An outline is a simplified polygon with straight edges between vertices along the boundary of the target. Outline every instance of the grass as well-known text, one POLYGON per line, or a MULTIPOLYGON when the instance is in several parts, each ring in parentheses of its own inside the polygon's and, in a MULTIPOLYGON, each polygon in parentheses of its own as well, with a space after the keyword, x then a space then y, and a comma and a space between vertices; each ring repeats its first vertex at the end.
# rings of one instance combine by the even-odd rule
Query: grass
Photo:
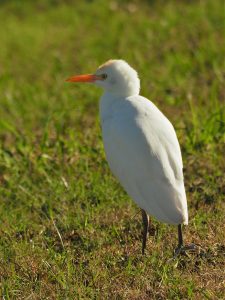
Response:
POLYGON ((224 17, 225 9, 223 1, 108 1, 12 1, 0 1, 0 104, 0 257, 1 299, 217 299, 225 299, 224 272, 225 232, 224 228, 225 162, 224 157, 225 135, 225 71, 224 17), (186 189, 188 197, 190 224, 185 230, 185 241, 201 244, 199 253, 167 263, 177 242, 176 228, 152 220, 146 256, 141 256, 141 219, 139 210, 111 174, 104 155, 98 116, 98 99, 101 93, 98 89, 87 85, 68 85, 63 80, 73 74, 93 71, 100 64, 110 58, 123 58, 139 71, 142 85, 142 95, 152 99, 174 124, 182 148, 186 189))

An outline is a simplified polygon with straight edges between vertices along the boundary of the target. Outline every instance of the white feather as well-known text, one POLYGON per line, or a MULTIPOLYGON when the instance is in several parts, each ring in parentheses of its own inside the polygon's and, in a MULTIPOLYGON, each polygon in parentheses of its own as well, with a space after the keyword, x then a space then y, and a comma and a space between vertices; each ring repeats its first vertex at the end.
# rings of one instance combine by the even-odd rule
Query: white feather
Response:
POLYGON ((162 114, 154 104, 145 98, 138 95, 126 97, 115 97, 111 94, 105 93, 101 99, 100 106, 100 111, 104 145, 107 159, 113 174, 117 177, 124 188, 130 196, 137 204, 149 214, 155 217, 160 221, 172 224, 188 224, 188 218, 187 205, 183 179, 181 152, 174 128, 167 118, 162 114))
POLYGON ((180 148, 175 131, 172 125, 169 121, 152 102, 143 97, 139 96, 140 86, 140 82, 137 72, 133 69, 123 60, 110 60, 98 68, 94 75, 80 75, 67 79, 73 82, 91 82, 103 88, 105 92, 101 99, 100 106, 100 111, 104 145, 107 159, 113 174, 117 177, 124 188, 133 200, 150 215, 154 216, 160 221, 172 224, 188 224, 188 214, 186 197, 183 179, 182 160, 180 148))

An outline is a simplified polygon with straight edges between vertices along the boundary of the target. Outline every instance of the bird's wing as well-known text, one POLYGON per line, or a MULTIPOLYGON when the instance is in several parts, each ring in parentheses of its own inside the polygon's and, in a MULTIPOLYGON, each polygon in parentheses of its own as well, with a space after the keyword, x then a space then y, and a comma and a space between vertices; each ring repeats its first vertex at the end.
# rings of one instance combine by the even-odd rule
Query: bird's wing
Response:
POLYGON ((183 181, 182 162, 181 154, 179 144, 173 126, 165 116, 159 111, 155 105, 146 99, 140 96, 134 96, 116 103, 111 109, 111 114, 109 119, 104 121, 103 126, 103 137, 106 154, 110 167, 115 176, 119 179, 122 185, 128 193, 140 207, 144 209, 150 214, 162 221, 175 224, 183 223, 187 223, 187 209, 186 198, 183 181))

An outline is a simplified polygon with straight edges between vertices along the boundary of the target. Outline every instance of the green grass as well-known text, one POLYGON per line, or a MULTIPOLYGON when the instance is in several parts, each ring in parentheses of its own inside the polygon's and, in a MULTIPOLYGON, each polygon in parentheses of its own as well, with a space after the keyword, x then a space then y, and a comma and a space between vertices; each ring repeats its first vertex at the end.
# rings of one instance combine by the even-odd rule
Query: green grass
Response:
POLYGON ((27 1, 0 1, 0 228, 0 255, 1 299, 199 299, 225 299, 224 275, 225 230, 224 226, 225 164, 224 156, 225 138, 225 42, 225 10, 224 1, 119 1, 27 1), (138 70, 142 85, 142 94, 152 100, 169 118, 175 126, 182 149, 184 164, 185 182, 188 198, 190 224, 185 230, 185 240, 201 245, 198 253, 167 263, 176 244, 176 228, 152 220, 146 256, 141 255, 141 234, 142 226, 139 210, 111 174, 104 155, 98 116, 98 101, 101 91, 88 85, 73 85, 65 83, 64 79, 73 74, 93 71, 108 58, 123 58, 138 70))

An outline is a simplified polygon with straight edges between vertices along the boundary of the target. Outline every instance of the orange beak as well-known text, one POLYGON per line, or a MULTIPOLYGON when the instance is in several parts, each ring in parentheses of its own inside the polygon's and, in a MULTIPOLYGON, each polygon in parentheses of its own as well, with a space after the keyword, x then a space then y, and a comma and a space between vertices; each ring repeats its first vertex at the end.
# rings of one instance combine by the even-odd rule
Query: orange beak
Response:
POLYGON ((97 75, 90 74, 87 74, 83 75, 79 75, 73 76, 65 80, 68 82, 95 82, 97 80, 102 80, 102 77, 97 75))

